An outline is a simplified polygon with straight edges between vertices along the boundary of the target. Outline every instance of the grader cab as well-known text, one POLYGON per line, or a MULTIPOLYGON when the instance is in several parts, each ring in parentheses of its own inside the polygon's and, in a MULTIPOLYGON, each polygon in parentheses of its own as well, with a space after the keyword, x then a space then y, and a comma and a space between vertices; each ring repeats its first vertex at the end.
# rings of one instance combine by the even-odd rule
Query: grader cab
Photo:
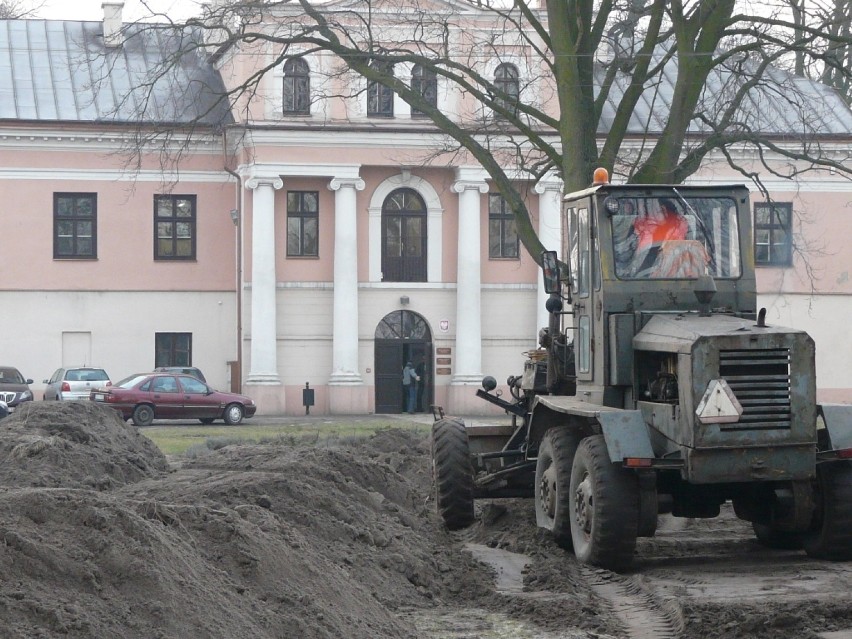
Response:
POLYGON ((749 195, 746 186, 613 185, 604 179, 564 199, 562 262, 553 251, 542 256, 550 322, 540 333, 540 348, 529 355, 522 374, 507 380, 511 401, 502 398, 493 377, 486 377, 478 396, 506 410, 512 423, 467 427, 458 417, 437 419, 432 430, 433 471, 439 512, 449 529, 463 528, 475 520, 475 499, 533 497, 537 522, 583 562, 619 571, 630 564, 638 537, 654 536, 660 513, 690 518, 719 516, 722 504, 730 501, 737 516, 752 523, 757 540, 770 547, 803 548, 810 556, 839 560, 852 559, 852 405, 817 405, 814 341, 802 330, 767 325, 764 311, 757 309, 749 195), (669 230, 658 230, 668 217, 669 230))

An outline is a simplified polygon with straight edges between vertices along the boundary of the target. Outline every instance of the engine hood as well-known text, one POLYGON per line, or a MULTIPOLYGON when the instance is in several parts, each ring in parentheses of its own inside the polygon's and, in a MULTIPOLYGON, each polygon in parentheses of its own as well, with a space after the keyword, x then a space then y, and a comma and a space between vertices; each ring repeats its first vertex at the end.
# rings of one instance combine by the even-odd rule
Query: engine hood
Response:
POLYGON ((718 315, 702 316, 696 313, 685 314, 662 314, 653 316, 641 330, 633 337, 633 345, 635 350, 681 353, 689 353, 698 340, 708 337, 730 337, 743 338, 751 335, 760 336, 804 334, 804 331, 778 326, 758 326, 756 321, 727 315, 718 315))

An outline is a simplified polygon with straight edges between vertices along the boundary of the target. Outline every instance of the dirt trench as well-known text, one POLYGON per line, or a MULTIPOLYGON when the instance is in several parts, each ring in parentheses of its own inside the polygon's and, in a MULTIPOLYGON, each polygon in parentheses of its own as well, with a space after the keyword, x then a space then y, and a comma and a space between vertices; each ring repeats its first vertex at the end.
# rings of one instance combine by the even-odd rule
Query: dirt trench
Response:
POLYGON ((441 528, 430 500, 429 443, 426 436, 396 429, 327 447, 303 446, 286 441, 226 447, 202 457, 171 463, 135 428, 97 405, 33 402, 0 423, 0 637, 244 638, 535 639, 814 637, 851 628, 850 565, 809 560, 803 553, 766 551, 755 543, 749 528, 726 511, 718 520, 666 520, 655 538, 640 541, 633 571, 621 575, 582 566, 534 526, 532 503, 522 500, 478 501, 476 522, 464 531, 449 533, 441 528))

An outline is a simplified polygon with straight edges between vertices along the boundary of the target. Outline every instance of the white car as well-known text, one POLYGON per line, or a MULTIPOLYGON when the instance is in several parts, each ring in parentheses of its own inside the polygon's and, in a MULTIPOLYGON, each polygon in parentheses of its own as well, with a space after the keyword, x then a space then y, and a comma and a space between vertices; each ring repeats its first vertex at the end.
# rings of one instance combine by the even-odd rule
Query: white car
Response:
POLYGON ((70 401, 77 400, 89 400, 91 391, 100 388, 111 386, 111 381, 105 370, 101 368, 82 366, 57 369, 49 380, 43 380, 46 385, 43 400, 50 400, 70 401))

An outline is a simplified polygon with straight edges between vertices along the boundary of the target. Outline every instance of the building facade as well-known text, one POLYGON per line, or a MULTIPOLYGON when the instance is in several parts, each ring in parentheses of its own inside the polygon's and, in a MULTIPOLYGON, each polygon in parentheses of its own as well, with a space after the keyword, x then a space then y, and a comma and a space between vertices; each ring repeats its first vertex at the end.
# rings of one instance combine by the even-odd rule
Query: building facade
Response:
MULTIPOLYGON (((256 399, 261 414, 304 414, 304 389, 314 390, 312 414, 396 413, 403 411, 402 367, 410 360, 422 373, 419 410, 438 404, 456 415, 490 410, 474 393, 485 373, 502 382, 522 371, 524 352, 536 348, 538 329, 547 323, 539 267, 519 243, 511 213, 486 172, 462 153, 443 151, 445 138, 396 94, 336 70, 329 55, 295 51, 265 74, 250 98, 236 102, 228 114, 212 110, 192 136, 174 138, 175 162, 166 163, 139 139, 138 116, 177 124, 215 102, 216 93, 234 87, 276 57, 268 42, 232 48, 191 68, 183 86, 205 85, 209 92, 172 99, 174 85, 160 88, 160 114, 122 113, 138 62, 171 46, 121 29, 119 3, 107 3, 105 23, 9 21, 0 26, 0 92, 9 97, 0 103, 0 192, 4 201, 2 245, 7 268, 0 290, 7 311, 0 319, 4 341, 3 361, 35 379, 34 390, 59 366, 86 363, 105 367, 114 380, 159 365, 188 364, 202 368, 212 386, 239 389, 256 399), (110 80, 112 92, 92 91, 110 80)), ((768 308, 768 321, 809 330, 816 340, 819 395, 824 401, 852 401, 852 373, 845 367, 852 349, 837 339, 837 321, 851 302, 850 259, 842 239, 849 226, 852 185, 839 174, 809 180, 769 182, 772 205, 754 201, 760 304, 768 308)), ((516 178, 544 246, 559 247, 561 182, 554 177, 534 181, 520 174, 516 178)), ((553 87, 521 81, 534 73, 524 55, 507 45, 503 59, 483 62, 483 71, 529 98, 547 104, 553 87)), ((461 120, 475 116, 478 107, 464 95, 412 66, 394 72, 431 96, 441 111, 461 120)), ((710 158, 693 182, 742 182, 719 158, 710 158)), ((839 157, 850 153, 852 125, 847 111, 842 118, 848 129, 833 139, 839 157)), ((467 23, 478 24, 485 18, 465 5, 467 23)))

